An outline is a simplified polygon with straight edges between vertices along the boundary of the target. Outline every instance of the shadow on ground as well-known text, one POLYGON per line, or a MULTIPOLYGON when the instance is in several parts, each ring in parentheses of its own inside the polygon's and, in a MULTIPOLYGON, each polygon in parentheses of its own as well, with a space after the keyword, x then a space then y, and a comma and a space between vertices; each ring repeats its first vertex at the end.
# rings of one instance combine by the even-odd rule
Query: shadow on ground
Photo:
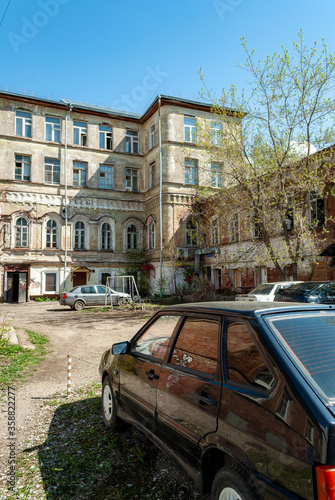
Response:
POLYGON ((46 440, 39 448, 38 457, 46 498, 50 500, 81 499, 90 500, 145 499, 155 499, 166 500, 177 499, 192 500, 201 498, 181 471, 177 468, 149 441, 139 433, 131 428, 119 434, 111 433, 104 428, 100 411, 101 397, 93 397, 80 401, 61 405, 55 411, 46 440))

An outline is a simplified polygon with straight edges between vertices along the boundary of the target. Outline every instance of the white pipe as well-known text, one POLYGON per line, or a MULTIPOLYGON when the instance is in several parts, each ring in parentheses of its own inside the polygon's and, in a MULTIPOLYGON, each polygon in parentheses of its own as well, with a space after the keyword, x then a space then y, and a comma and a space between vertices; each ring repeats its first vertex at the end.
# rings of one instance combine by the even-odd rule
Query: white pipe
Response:
POLYGON ((159 189, 159 206, 160 228, 160 297, 164 296, 163 295, 162 278, 163 251, 163 239, 162 216, 162 158, 161 135, 161 118, 160 114, 161 106, 161 97, 159 94, 158 103, 158 121, 159 143, 159 170, 160 174, 159 189))
POLYGON ((68 103, 69 109, 65 116, 65 135, 64 158, 64 192, 65 214, 65 234, 64 257, 64 274, 63 289, 65 293, 66 283, 67 259, 67 238, 68 216, 68 210, 67 187, 67 129, 68 117, 72 110, 72 104, 68 103))

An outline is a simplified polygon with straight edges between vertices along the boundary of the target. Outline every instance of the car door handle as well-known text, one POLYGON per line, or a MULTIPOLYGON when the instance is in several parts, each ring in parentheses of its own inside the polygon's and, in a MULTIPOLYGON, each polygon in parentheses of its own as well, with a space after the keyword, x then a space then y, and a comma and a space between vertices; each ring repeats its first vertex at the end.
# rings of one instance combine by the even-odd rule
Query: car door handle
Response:
POLYGON ((217 406, 217 401, 209 397, 211 395, 203 390, 200 394, 196 394, 197 398, 199 398, 199 403, 200 405, 205 407, 209 405, 217 406))
POLYGON ((146 376, 147 375, 149 380, 159 379, 159 375, 155 374, 154 370, 152 368, 151 370, 146 372, 146 376))

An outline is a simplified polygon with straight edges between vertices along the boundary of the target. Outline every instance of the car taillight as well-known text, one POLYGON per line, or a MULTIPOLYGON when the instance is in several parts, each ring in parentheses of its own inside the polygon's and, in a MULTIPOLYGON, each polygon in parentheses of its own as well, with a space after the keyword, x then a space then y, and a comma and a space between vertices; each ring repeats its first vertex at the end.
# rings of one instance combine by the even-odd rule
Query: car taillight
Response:
POLYGON ((324 466, 316 466, 316 478, 317 484, 318 500, 335 500, 335 466, 322 465, 324 466))
POLYGON ((63 298, 66 299, 67 298, 67 294, 65 293, 63 293, 63 298))

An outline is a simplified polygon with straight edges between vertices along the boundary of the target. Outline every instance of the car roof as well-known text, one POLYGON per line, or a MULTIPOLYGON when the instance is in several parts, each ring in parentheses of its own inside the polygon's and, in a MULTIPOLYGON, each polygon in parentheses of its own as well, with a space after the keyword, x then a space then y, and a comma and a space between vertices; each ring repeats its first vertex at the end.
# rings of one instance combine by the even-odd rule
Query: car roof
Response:
POLYGON ((289 304, 281 302, 233 301, 214 301, 212 302, 199 302, 195 303, 179 304, 172 306, 167 306, 162 309, 162 311, 190 312, 203 312, 238 313, 239 315, 250 316, 254 317, 266 313, 272 313, 300 311, 299 312, 314 310, 335 310, 335 307, 331 305, 310 304, 294 302, 289 304))

